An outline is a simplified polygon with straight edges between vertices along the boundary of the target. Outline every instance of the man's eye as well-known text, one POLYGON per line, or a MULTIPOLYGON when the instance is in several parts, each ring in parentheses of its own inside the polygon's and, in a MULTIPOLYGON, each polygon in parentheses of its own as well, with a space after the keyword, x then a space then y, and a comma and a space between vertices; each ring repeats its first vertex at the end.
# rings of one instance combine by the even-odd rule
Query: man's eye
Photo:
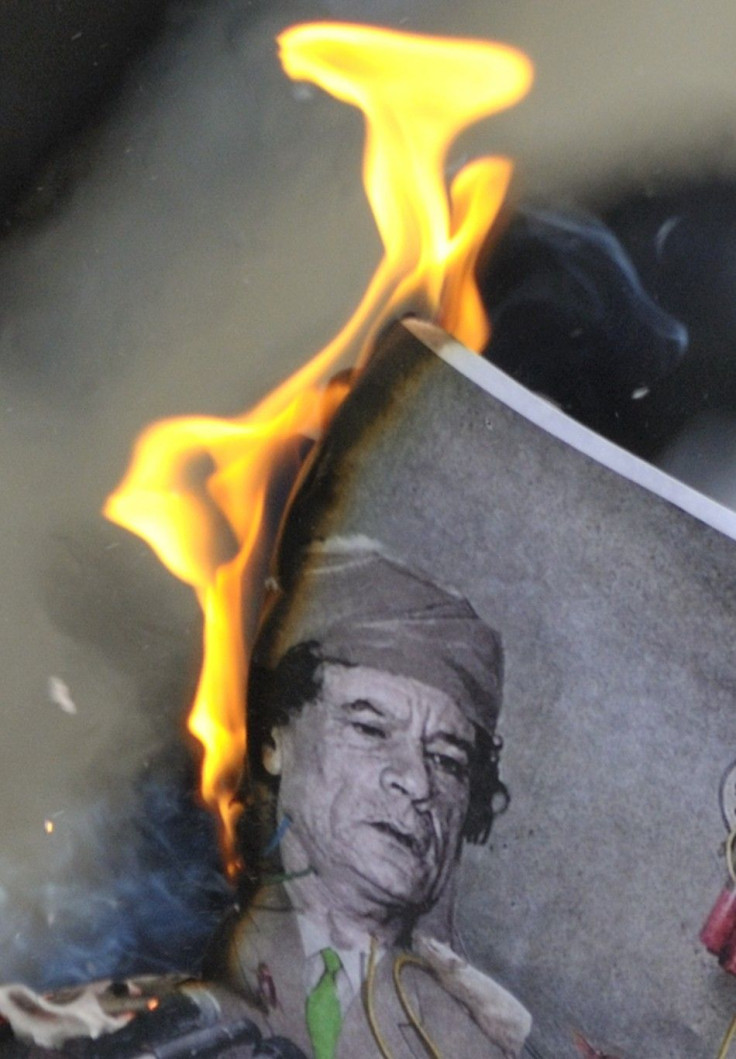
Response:
POLYGON ((459 780, 463 780, 467 778, 468 772, 468 767, 467 763, 449 755, 438 752, 428 754, 428 759, 443 772, 459 780))
POLYGON ((361 734, 371 738, 384 739, 386 734, 383 729, 375 725, 369 723, 357 721, 352 721, 352 727, 361 734))

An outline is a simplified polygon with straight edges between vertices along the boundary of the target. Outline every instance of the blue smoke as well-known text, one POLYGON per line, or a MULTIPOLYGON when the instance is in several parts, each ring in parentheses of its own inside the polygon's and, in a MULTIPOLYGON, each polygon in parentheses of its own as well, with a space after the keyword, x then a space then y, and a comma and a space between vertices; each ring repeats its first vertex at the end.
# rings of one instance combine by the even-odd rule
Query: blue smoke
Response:
POLYGON ((492 322, 491 341, 482 354, 530 389, 549 397, 581 422, 605 435, 615 437, 653 387, 675 369, 688 347, 688 329, 658 305, 642 286, 635 267, 614 235, 598 219, 526 207, 518 209, 501 235, 479 277, 480 289, 492 322))
POLYGON ((117 806, 111 797, 58 824, 51 838, 47 878, 23 890, 25 903, 19 906, 14 897, 12 915, 0 915, 0 977, 5 980, 20 980, 39 990, 106 977, 120 977, 136 973, 198 972, 208 938, 234 899, 221 870, 213 820, 197 803, 186 777, 146 775, 140 784, 132 817, 129 805, 117 806))

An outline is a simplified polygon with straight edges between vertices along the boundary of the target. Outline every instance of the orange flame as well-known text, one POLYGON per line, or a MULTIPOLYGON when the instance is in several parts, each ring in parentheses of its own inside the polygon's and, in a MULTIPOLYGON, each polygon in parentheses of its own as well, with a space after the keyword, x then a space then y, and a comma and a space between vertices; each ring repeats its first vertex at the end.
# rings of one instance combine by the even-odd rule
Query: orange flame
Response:
POLYGON ((447 190, 444 173, 448 148, 467 125, 520 101, 531 85, 532 67, 524 54, 496 43, 423 37, 374 28, 325 23, 292 27, 278 38, 282 64, 290 78, 310 80, 334 96, 361 109, 367 122, 363 178, 385 253, 357 310, 332 342, 249 412, 233 420, 198 417, 171 419, 151 426, 138 440, 126 478, 105 504, 104 515, 145 539, 168 569, 195 590, 204 618, 204 659, 188 727, 203 745, 202 792, 204 802, 220 814, 224 854, 231 873, 237 870, 234 832, 241 806, 234 801, 245 759, 244 692, 253 621, 244 617, 244 600, 255 611, 262 595, 255 584, 266 495, 273 471, 294 435, 318 435, 344 394, 346 387, 323 390, 330 373, 346 351, 369 347, 370 336, 388 319, 410 310, 436 319, 470 348, 479 349, 488 338, 488 325, 473 277, 478 252, 507 191, 512 166, 506 158, 488 157, 465 166, 447 190), (204 483, 193 475, 205 456, 212 467, 204 483))

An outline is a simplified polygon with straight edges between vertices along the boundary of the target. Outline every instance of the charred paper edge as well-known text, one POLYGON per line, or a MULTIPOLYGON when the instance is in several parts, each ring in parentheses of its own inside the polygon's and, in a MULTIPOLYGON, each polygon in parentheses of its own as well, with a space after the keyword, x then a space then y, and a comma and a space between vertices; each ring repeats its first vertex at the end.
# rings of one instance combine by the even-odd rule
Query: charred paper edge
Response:
POLYGON ((417 318, 406 318, 401 323, 429 349, 468 379, 540 428, 611 470, 645 488, 732 539, 736 540, 736 512, 673 477, 575 421, 550 402, 534 394, 490 363, 468 349, 436 325, 417 318))

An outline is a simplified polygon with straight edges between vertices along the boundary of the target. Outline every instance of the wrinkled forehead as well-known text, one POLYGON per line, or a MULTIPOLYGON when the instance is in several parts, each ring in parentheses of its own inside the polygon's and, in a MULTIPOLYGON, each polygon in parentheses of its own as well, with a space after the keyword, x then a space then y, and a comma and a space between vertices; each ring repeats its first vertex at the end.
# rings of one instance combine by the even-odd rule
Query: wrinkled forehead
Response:
POLYGON ((444 734, 473 745, 475 741, 475 727, 458 703, 443 690, 416 679, 361 665, 350 666, 335 662, 325 662, 320 666, 321 688, 320 700, 335 714, 373 716, 425 740, 444 734))

